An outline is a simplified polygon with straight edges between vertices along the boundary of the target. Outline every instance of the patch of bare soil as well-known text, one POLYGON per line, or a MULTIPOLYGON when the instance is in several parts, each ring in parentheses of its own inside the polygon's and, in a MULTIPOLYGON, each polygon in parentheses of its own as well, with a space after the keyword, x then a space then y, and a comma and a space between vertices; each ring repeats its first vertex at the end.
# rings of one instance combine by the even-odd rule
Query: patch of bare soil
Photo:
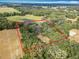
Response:
POLYGON ((51 43, 50 42, 50 39, 47 37, 40 34, 37 36, 42 42, 43 42, 47 44, 51 43))
POLYGON ((23 52, 22 51, 20 47, 19 48, 19 44, 17 34, 15 29, 11 30, 6 30, 0 31, 0 59, 20 59, 20 57, 22 57, 23 52))

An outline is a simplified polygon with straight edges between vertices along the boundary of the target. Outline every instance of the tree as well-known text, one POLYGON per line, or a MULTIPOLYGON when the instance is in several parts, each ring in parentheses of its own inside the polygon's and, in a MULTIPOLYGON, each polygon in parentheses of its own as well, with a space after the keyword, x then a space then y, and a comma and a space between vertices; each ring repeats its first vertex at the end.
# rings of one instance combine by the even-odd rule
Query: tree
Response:
POLYGON ((11 29, 16 28, 16 23, 11 21, 9 21, 5 18, 4 17, 0 17, 0 30, 7 29, 11 29))

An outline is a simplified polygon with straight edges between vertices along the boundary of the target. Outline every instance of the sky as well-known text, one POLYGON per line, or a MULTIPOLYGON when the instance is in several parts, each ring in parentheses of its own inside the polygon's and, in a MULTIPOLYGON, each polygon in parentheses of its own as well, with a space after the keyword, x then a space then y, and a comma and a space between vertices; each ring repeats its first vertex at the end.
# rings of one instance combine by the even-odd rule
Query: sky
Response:
POLYGON ((66 3, 75 4, 79 4, 79 0, 0 0, 0 2, 5 2, 18 3, 66 3))

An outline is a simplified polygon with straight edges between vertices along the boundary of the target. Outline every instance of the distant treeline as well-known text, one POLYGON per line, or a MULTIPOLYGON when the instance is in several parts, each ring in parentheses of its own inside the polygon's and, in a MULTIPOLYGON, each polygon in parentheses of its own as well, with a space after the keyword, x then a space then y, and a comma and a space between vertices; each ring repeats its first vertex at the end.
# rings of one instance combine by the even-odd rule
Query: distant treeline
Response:
POLYGON ((51 13, 51 9, 45 9, 41 7, 34 7, 30 6, 32 7, 13 7, 22 13, 20 14, 23 15, 29 14, 37 16, 42 16, 49 15, 51 13))

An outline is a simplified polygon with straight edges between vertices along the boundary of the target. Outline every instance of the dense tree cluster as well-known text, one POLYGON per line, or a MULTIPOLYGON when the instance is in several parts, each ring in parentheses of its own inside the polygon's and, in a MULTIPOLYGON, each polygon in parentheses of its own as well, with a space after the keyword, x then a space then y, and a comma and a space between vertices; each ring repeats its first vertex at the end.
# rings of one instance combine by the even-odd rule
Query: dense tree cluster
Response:
POLYGON ((4 17, 0 17, 0 30, 7 29, 12 29, 16 28, 16 23, 11 21, 9 21, 5 18, 4 17))
POLYGON ((20 15, 20 13, 15 12, 11 13, 5 12, 4 13, 0 13, 0 17, 6 17, 11 16, 20 15))

